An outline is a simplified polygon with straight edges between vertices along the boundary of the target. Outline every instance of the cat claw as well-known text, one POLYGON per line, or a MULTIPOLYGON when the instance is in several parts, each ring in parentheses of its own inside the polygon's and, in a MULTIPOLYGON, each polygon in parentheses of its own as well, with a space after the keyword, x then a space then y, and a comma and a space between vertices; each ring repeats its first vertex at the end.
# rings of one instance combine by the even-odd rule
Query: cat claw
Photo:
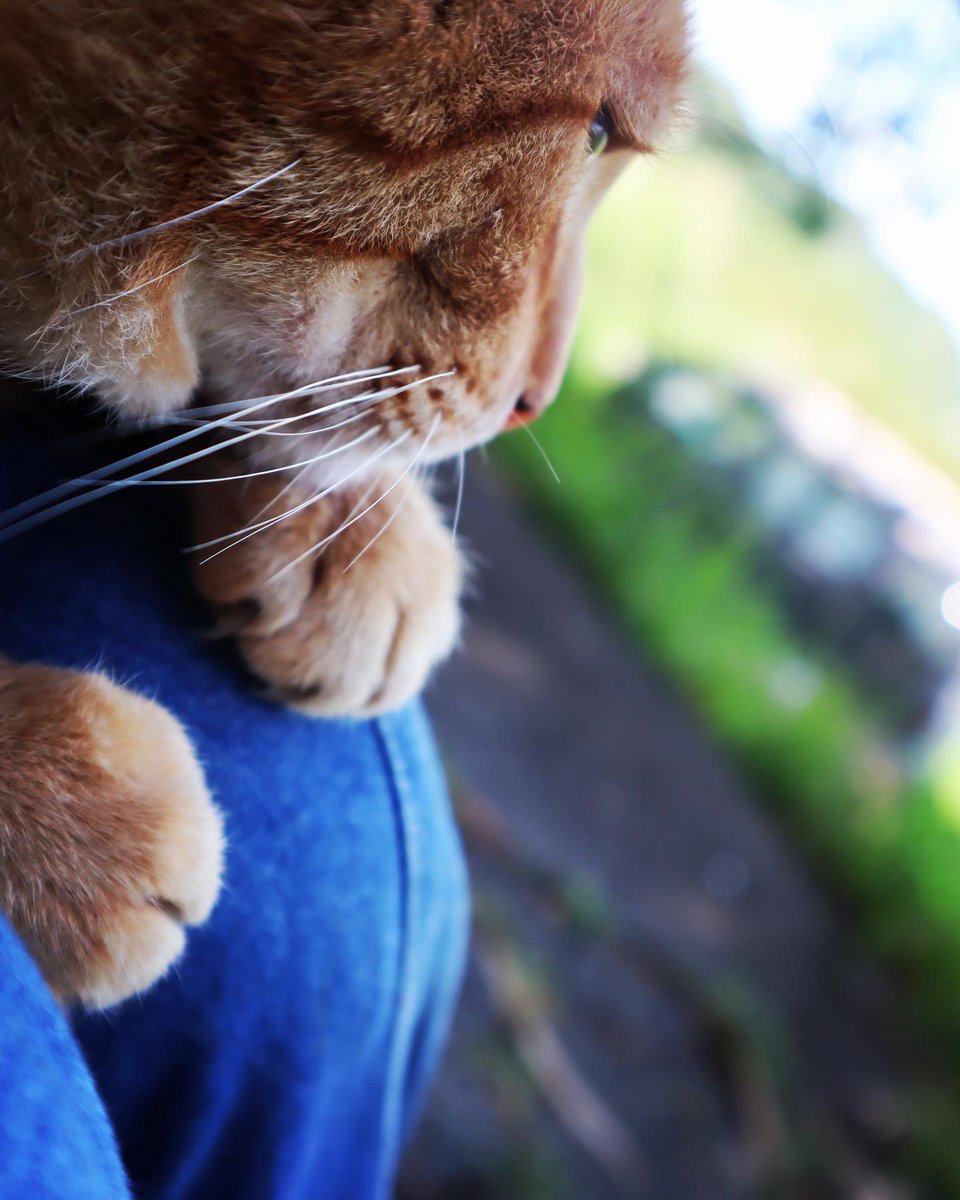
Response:
POLYGON ((246 600, 233 605, 225 606, 217 620, 209 627, 195 630, 195 634, 199 639, 211 642, 230 638, 238 635, 248 628, 260 615, 261 607, 256 600, 246 600))
POLYGON ((303 687, 272 685, 265 685, 252 689, 253 697, 266 702, 286 707, 300 707, 319 697, 322 691, 321 685, 303 687))

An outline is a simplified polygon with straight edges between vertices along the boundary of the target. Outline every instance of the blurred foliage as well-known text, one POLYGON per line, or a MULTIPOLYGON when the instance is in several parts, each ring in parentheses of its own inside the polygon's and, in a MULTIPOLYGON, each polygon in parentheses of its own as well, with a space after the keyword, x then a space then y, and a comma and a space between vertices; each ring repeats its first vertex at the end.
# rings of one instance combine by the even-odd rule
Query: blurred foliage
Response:
MULTIPOLYGON (((960 476, 957 353, 942 327, 875 262, 854 219, 763 157, 728 112, 711 121, 691 148, 628 173, 594 223, 583 320, 563 395, 535 430, 562 480, 556 485, 532 440, 520 432, 498 442, 497 457, 566 546, 579 558, 647 653, 654 657, 767 800, 797 831, 815 862, 851 902, 863 937, 904 978, 930 1045, 943 1060, 960 1063, 960 752, 913 762, 891 748, 879 717, 842 665, 794 628, 757 564, 748 527, 732 520, 668 444, 665 434, 615 397, 652 356, 747 377, 830 381, 899 432, 937 464, 960 476), (789 703, 776 681, 799 664, 818 683, 801 704, 789 703)), ((920 1129, 922 1168, 960 1188, 960 1148, 920 1129)))
POLYGON ((575 383, 568 393, 600 395, 632 376, 648 355, 751 375, 826 380, 855 398, 949 472, 960 474, 960 415, 957 350, 939 321, 926 311, 874 259, 855 218, 806 184, 795 180, 763 154, 744 131, 730 105, 712 91, 702 136, 686 148, 631 168, 607 199, 591 230, 589 272, 574 365, 575 383))

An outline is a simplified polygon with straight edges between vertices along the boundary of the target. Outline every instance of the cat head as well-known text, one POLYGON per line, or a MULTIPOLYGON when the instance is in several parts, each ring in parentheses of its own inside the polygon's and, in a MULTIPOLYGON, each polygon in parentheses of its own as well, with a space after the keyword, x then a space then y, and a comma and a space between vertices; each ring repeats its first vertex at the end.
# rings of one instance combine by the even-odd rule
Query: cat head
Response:
MULTIPOLYGON (((141 413, 183 406, 202 380, 220 398, 235 399, 365 368, 414 368, 417 378, 436 377, 375 406, 379 439, 431 439, 427 458, 444 457, 538 413, 551 401, 565 364, 577 298, 585 225, 598 200, 631 155, 654 147, 675 107, 686 64, 682 0, 186 0, 175 9, 142 0, 124 6, 124 18, 86 0, 36 0, 33 10, 57 9, 73 72, 58 76, 74 146, 86 122, 86 161, 70 188, 90 191, 90 202, 63 204, 56 239, 56 263, 33 273, 68 299, 44 324, 43 353, 74 361, 108 402, 141 413)), ((47 174, 55 179, 63 153, 49 143, 47 174)))

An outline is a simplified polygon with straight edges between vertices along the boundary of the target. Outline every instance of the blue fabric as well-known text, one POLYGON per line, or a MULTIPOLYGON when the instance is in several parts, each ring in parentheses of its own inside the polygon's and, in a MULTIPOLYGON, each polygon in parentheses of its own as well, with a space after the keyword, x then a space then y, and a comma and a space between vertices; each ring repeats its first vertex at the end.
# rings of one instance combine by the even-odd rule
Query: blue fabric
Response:
MULTIPOLYGON (((387 1195, 402 1142, 443 1043, 464 962, 467 906, 463 863, 432 741, 420 707, 365 723, 316 722, 262 703, 251 694, 229 649, 202 642, 192 634, 207 619, 192 596, 179 547, 185 539, 168 505, 153 507, 128 492, 59 519, 0 547, 0 653, 84 669, 95 665, 165 704, 181 718, 193 738, 228 827, 225 891, 208 925, 191 933, 186 957, 160 986, 108 1013, 75 1018, 75 1044, 9 929, 0 941, 0 1118, 18 1175, 0 1154, 0 1200, 33 1196, 107 1200, 124 1195, 111 1152, 111 1134, 76 1052, 80 1045, 114 1130, 134 1195, 143 1200, 378 1200, 387 1195), (66 1161, 61 1191, 42 1181, 49 1154, 66 1161), (41 1121, 42 1087, 58 1096, 41 1121)), ((0 434, 0 508, 59 480, 49 448, 35 434, 0 434)))
POLYGON ((49 991, 6 921, 0 918, 0 1195, 6 1200, 127 1200, 129 1196, 111 1127, 79 1049, 61 1010, 53 1003, 49 991))

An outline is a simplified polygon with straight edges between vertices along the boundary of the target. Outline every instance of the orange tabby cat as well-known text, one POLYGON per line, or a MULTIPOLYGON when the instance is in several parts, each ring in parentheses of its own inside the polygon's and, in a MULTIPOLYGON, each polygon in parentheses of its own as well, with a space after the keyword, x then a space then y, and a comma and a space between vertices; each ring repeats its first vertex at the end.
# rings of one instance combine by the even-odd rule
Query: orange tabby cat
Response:
MULTIPOLYGON (((11 373, 87 388, 126 415, 157 415, 188 406, 202 383, 222 447, 193 466, 199 477, 258 476, 196 491, 197 541, 225 551, 197 568, 198 585, 235 631, 250 666, 283 697, 319 713, 371 714, 407 699, 456 639, 460 569, 455 545, 413 468, 460 452, 541 411, 551 400, 564 367, 578 291, 584 224, 630 153, 650 150, 673 110, 685 67, 683 0, 179 0, 4 0, 0 68, 0 354, 11 373)), ((180 952, 183 924, 203 919, 217 895, 221 848, 219 823, 187 740, 170 714, 100 678, 0 662, 0 900, 61 996, 101 1005, 148 984, 180 952), (177 768, 156 772, 157 755, 177 768)))

